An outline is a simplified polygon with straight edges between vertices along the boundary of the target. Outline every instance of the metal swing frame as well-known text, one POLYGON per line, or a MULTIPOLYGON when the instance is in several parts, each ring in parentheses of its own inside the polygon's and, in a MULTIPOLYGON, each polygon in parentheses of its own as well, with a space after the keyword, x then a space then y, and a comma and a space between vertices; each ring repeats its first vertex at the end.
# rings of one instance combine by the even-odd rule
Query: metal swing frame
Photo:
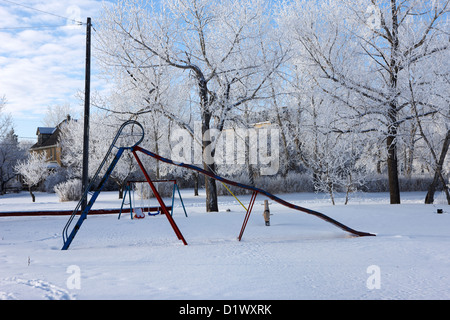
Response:
POLYGON ((62 250, 67 250, 70 246, 72 242, 96 200, 106 184, 107 181, 124 152, 126 150, 132 151, 133 154, 137 162, 160 205, 161 210, 168 220, 179 240, 183 242, 184 245, 188 245, 165 204, 135 151, 135 148, 144 140, 144 130, 142 126, 138 121, 130 120, 122 124, 104 158, 91 181, 91 182, 86 188, 82 197, 75 208, 63 229, 62 233, 63 241, 63 245, 62 250), (120 147, 116 145, 123 132, 124 128, 128 126, 136 126, 141 132, 140 134, 136 134, 139 138, 137 142, 133 145, 128 147, 120 147), (95 187, 95 184, 102 170, 106 165, 114 149, 118 150, 99 183, 95 187), (73 227, 69 233, 69 231, 75 218, 79 214, 79 218, 73 227), (91 196, 85 208, 82 208, 82 204, 86 199, 87 201, 90 194, 91 196))
MULTIPOLYGON (((133 207, 136 207, 136 202, 134 196, 135 191, 132 184, 139 183, 147 183, 147 181, 137 180, 131 180, 126 183, 124 196, 122 201, 121 208, 119 214, 118 219, 120 219, 123 209, 124 205, 129 205, 130 207, 131 219, 133 219, 132 210, 133 212, 133 207), (125 202, 128 195, 128 203, 125 202)), ((170 182, 174 184, 172 190, 172 202, 170 207, 166 207, 170 210, 172 217, 173 215, 174 208, 175 192, 177 191, 179 199, 180 199, 182 207, 184 211, 185 217, 188 217, 177 181, 178 180, 172 179, 166 180, 152 180, 153 183, 170 182)), ((161 207, 150 207, 150 204, 147 208, 147 213, 150 215, 156 215, 160 214, 161 207), (157 214, 152 214, 149 212, 155 212, 156 210, 157 214)))

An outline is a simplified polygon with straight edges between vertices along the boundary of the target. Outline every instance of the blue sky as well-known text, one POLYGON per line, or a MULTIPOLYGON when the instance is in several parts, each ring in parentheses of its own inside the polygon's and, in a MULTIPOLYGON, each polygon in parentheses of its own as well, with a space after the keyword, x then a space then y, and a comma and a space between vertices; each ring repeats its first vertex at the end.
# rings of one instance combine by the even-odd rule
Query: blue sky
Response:
MULTIPOLYGON (((84 90, 85 62, 86 26, 76 26, 72 20, 86 22, 87 17, 91 17, 95 26, 95 18, 100 15, 102 0, 0 0, 0 96, 6 96, 7 104, 4 111, 12 115, 15 130, 21 139, 35 138, 36 128, 42 125, 42 120, 45 115, 48 106, 70 103, 73 108, 82 114, 83 102, 76 97, 77 93, 84 90), (37 10, 26 8, 31 7, 37 10)), ((93 57, 91 90, 101 90, 104 84, 102 80, 96 76, 95 59, 93 57)))

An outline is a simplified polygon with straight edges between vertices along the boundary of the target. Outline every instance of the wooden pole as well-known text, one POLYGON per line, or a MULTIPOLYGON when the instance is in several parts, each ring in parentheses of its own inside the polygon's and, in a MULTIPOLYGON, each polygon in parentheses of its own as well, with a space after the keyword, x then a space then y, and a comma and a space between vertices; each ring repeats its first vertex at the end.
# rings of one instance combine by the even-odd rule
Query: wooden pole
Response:
POLYGON ((268 200, 264 200, 264 211, 263 216, 265 221, 265 225, 268 226, 270 226, 270 213, 268 200))
MULTIPOLYGON (((89 183, 88 171, 89 147, 89 125, 90 103, 90 84, 91 62, 91 18, 89 17, 87 18, 86 41, 86 52, 85 87, 84 117, 83 149, 82 176, 82 189, 84 193, 89 183)), ((87 206, 87 198, 85 198, 81 206, 82 210, 87 206)))

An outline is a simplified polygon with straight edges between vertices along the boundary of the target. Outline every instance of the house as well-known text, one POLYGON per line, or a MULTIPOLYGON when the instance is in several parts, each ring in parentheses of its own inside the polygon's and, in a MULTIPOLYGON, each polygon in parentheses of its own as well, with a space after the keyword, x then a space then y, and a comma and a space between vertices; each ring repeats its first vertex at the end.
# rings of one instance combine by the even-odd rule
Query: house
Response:
POLYGON ((263 121, 265 122, 260 122, 252 124, 252 126, 256 129, 270 128, 272 125, 273 124, 269 121, 263 121))
POLYGON ((60 130, 63 125, 72 119, 69 114, 67 118, 55 127, 38 127, 36 133, 37 137, 37 143, 32 146, 29 150, 29 152, 46 153, 48 165, 48 169, 59 167, 61 166, 61 148, 59 144, 59 140, 60 130))

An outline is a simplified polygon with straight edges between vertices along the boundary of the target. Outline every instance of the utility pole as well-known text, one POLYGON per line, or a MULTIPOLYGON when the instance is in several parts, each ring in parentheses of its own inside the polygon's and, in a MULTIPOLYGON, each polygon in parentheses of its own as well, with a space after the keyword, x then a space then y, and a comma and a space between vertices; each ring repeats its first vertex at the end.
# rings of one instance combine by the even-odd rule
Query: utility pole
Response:
MULTIPOLYGON (((85 92, 84 115, 84 123, 83 146, 83 151, 82 174, 82 191, 85 192, 88 185, 89 184, 88 179, 89 179, 88 174, 89 145, 89 126, 90 104, 90 89, 91 55, 91 18, 89 17, 87 18, 86 39, 86 58, 85 81, 85 92)), ((87 205, 87 197, 85 197, 82 206, 82 211, 87 205)))

